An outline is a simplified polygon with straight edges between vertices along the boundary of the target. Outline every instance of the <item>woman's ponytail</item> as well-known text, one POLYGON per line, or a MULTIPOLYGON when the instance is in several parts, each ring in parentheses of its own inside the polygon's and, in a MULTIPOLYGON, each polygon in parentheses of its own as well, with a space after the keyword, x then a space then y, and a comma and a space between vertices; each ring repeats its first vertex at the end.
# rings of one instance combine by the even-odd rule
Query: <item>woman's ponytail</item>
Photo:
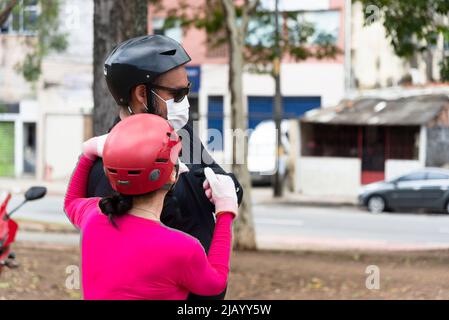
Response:
POLYGON ((124 195, 116 192, 113 195, 102 198, 99 203, 99 206, 103 214, 107 215, 111 223, 116 227, 117 227, 113 218, 122 216, 128 212, 132 208, 133 204, 133 196, 124 195))

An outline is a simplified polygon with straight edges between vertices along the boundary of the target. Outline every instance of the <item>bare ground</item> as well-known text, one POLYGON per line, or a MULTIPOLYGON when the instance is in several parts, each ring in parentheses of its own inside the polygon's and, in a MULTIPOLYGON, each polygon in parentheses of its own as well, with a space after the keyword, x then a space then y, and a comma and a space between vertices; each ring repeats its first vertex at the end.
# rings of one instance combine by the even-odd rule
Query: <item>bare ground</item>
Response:
MULTIPOLYGON (((352 252, 263 252, 234 252, 228 291, 226 299, 449 299, 449 251, 368 253, 352 252), (380 290, 370 290, 366 288, 366 268, 370 265, 377 265, 380 271, 380 290)), ((73 247, 38 247, 18 242, 14 248, 21 266, 17 269, 4 269, 0 277, 0 299, 81 299, 80 290, 71 290, 66 288, 66 267, 79 264, 79 250, 73 247)))

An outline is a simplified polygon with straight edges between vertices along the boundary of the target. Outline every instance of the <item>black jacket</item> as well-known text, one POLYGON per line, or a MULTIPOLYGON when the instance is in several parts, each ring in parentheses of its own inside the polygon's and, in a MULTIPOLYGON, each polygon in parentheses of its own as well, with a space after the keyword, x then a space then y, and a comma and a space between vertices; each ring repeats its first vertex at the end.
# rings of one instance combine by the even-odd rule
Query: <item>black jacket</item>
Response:
MULTIPOLYGON (((161 216, 161 222, 169 227, 177 229, 187 233, 198 239, 203 246, 206 252, 208 252, 211 244, 215 223, 213 215, 214 207, 205 195, 202 185, 205 178, 198 176, 195 172, 205 167, 211 167, 217 173, 226 174, 224 170, 216 163, 205 149, 198 137, 194 135, 191 127, 187 124, 183 129, 187 131, 191 139, 186 138, 183 134, 182 145, 183 152, 180 160, 185 163, 190 171, 181 175, 172 192, 167 193, 164 203, 164 207, 161 216), (198 149, 201 150, 202 157, 200 159, 197 154, 192 153, 198 149), (202 161, 198 164, 191 164, 195 158, 202 161)), ((98 158, 94 164, 89 175, 87 197, 103 197, 111 194, 113 190, 104 172, 102 159, 98 158)), ((243 194, 243 189, 233 174, 229 174, 235 182, 239 204, 240 204, 243 194)), ((223 299, 227 290, 221 294, 213 297, 203 297, 192 294, 189 295, 189 299, 223 299)), ((117 119, 114 125, 118 123, 121 119, 117 119)))

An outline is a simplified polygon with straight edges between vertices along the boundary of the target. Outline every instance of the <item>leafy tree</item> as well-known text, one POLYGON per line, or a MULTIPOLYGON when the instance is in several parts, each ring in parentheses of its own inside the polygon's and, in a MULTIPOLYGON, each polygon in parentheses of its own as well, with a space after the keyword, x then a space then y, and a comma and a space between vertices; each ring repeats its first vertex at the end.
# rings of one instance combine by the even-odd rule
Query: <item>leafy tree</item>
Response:
POLYGON ((13 0, 5 1, 7 0, 2 0, 2 2, 0 2, 0 26, 4 25, 5 21, 6 22, 15 6, 18 4, 18 0, 13 0))
MULTIPOLYGON (((260 0, 248 1, 231 1, 235 11, 235 25, 244 29, 243 42, 243 56, 246 70, 259 73, 273 73, 273 62, 276 56, 274 48, 276 39, 274 27, 274 13, 261 5, 260 0), (250 5, 251 10, 245 14, 245 8, 250 5)), ((341 51, 336 44, 336 38, 331 34, 316 30, 314 24, 307 21, 301 11, 280 12, 283 31, 280 35, 281 56, 290 58, 298 62, 311 58, 323 59, 336 57, 341 51)), ((182 27, 193 27, 204 30, 208 34, 207 45, 213 49, 224 45, 228 46, 230 40, 223 0, 205 0, 205 5, 195 6, 186 0, 180 0, 178 7, 167 11, 168 15, 164 25, 164 30, 174 27, 179 21, 182 27)), ((159 11, 164 8, 155 8, 159 11)))
MULTIPOLYGON (((382 22, 394 50, 399 57, 408 59, 412 58, 417 54, 426 54, 430 58, 439 38, 442 37, 445 42, 449 44, 449 23, 448 19, 449 11, 449 0, 353 0, 353 2, 360 1, 367 10, 364 10, 365 18, 365 24, 370 24, 379 17, 383 18, 382 22)), ((442 80, 449 81, 449 55, 445 55, 440 67, 440 72, 442 80)), ((427 75, 429 80, 433 80, 432 77, 431 59, 428 59, 427 75)))
MULTIPOLYGON (((37 0, 36 3, 40 8, 40 13, 35 21, 31 17, 24 15, 23 18, 29 28, 35 32, 35 37, 26 37, 24 41, 31 50, 24 58, 22 62, 17 65, 17 69, 24 77, 28 81, 33 83, 37 81, 41 74, 41 69, 43 58, 52 52, 63 52, 68 46, 65 33, 60 32, 60 20, 59 18, 60 4, 59 0, 37 0)), ((30 2, 26 0, 21 1, 15 0, 0 0, 0 25, 4 26, 10 16, 18 16, 22 13, 24 8, 30 2)))

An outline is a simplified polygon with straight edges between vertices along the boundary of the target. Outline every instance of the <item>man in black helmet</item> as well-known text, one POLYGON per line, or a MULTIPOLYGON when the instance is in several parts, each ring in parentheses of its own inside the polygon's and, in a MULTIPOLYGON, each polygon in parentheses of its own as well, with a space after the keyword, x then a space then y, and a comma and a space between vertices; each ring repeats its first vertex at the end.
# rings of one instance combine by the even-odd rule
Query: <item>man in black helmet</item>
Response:
MULTIPOLYGON (((212 159, 197 136, 188 124, 189 110, 188 96, 190 85, 185 66, 191 59, 182 46, 172 39, 159 35, 150 35, 131 39, 121 44, 111 52, 105 63, 105 77, 110 91, 120 108, 119 114, 114 125, 126 117, 139 113, 153 113, 167 119, 182 138, 182 151, 181 161, 186 164, 190 171, 181 175, 173 190, 166 196, 163 210, 161 216, 161 220, 165 225, 185 232, 197 238, 207 253, 211 243, 215 222, 213 214, 215 208, 204 193, 201 172, 204 167, 211 167, 217 173, 226 174, 224 170, 212 159)), ((98 158, 90 173, 88 185, 88 197, 103 197, 111 194, 113 190, 104 174, 102 159, 98 158)), ((233 174, 229 174, 235 182, 239 205, 243 194, 243 190, 233 174)), ((219 295, 212 297, 202 297, 190 293, 189 299, 223 299, 226 291, 219 295)))

